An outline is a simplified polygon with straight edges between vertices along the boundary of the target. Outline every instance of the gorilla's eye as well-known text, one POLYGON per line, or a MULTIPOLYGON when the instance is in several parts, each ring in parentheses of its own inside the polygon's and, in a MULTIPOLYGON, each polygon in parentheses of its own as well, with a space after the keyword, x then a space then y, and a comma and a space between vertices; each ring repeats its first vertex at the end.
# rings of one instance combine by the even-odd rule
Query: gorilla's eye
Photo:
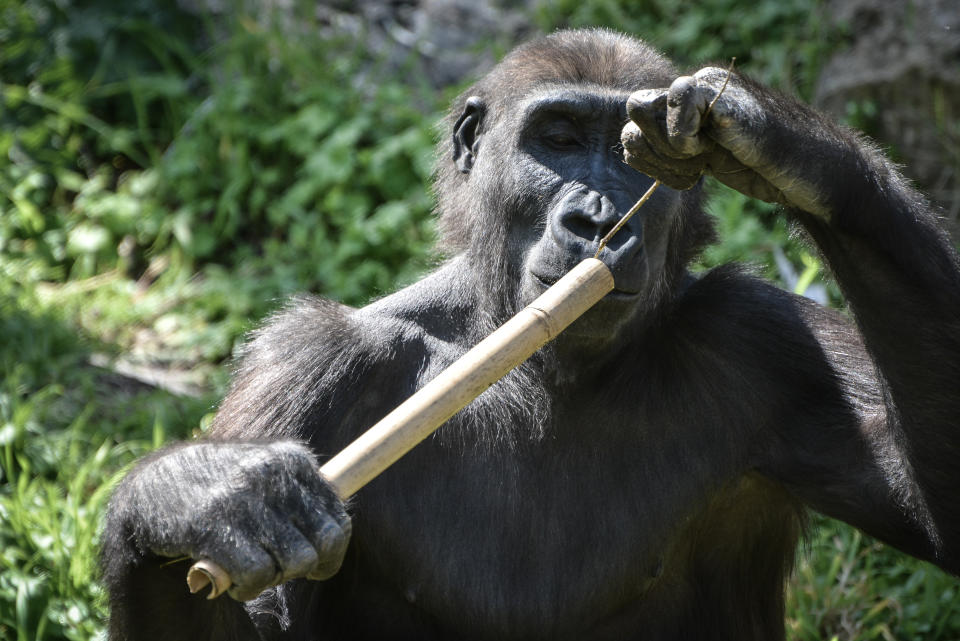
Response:
POLYGON ((552 133, 544 135, 544 140, 553 147, 559 149, 571 149, 579 146, 579 141, 572 135, 564 133, 552 133))
POLYGON ((540 116, 539 121, 533 132, 536 139, 552 149, 559 151, 572 151, 582 146, 583 142, 580 129, 574 119, 566 113, 547 112, 540 116))

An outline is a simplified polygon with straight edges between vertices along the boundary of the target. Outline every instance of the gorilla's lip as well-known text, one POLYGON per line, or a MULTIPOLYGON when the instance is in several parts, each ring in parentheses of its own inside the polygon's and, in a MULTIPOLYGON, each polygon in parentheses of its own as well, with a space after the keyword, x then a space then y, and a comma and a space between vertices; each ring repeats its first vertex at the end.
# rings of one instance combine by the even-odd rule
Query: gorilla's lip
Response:
MULTIPOLYGON (((615 287, 612 291, 607 294, 604 298, 610 298, 622 300, 630 300, 639 296, 639 292, 623 290, 615 287)), ((530 273, 540 286, 541 285, 545 290, 549 288, 557 282, 560 278, 555 278, 551 279, 540 275, 531 271, 530 273)))

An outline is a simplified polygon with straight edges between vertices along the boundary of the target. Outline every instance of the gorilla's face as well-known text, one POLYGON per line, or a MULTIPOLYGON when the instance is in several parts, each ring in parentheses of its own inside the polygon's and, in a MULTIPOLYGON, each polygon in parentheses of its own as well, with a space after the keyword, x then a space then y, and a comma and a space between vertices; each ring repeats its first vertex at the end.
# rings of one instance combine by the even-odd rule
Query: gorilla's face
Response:
MULTIPOLYGON (((519 272, 520 302, 526 305, 582 260, 595 254, 601 240, 652 184, 653 180, 624 164, 619 134, 627 120, 625 107, 628 93, 589 86, 557 85, 540 88, 515 104, 513 109, 501 112, 478 134, 486 110, 480 98, 471 98, 456 128, 457 148, 469 154, 469 165, 460 170, 497 178, 488 181, 487 190, 497 190, 500 214, 508 217, 510 264, 519 272)), ((612 238, 599 256, 613 272, 617 288, 566 332, 586 338, 614 337, 621 328, 659 303, 670 236, 681 211, 682 194, 661 186, 644 207, 612 238)))

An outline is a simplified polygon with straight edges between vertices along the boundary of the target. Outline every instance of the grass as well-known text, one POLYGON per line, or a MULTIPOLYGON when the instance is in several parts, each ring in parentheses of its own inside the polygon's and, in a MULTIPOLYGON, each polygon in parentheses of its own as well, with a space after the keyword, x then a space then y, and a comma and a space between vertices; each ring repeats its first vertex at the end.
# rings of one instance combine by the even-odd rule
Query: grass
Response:
POLYGON ((168 439, 186 437, 209 409, 212 399, 181 398, 90 365, 87 357, 98 344, 61 319, 63 311, 41 301, 34 287, 0 277, 0 359, 4 366, 0 389, 0 620, 0 640, 39 641, 46 639, 93 639, 102 631, 106 614, 102 591, 96 580, 98 526, 112 486, 127 464, 168 439))
POLYGON ((877 542, 848 526, 819 517, 813 534, 807 542, 788 593, 788 637, 797 640, 849 639, 895 641, 948 640, 960 639, 960 599, 957 579, 928 564, 911 559, 877 542))

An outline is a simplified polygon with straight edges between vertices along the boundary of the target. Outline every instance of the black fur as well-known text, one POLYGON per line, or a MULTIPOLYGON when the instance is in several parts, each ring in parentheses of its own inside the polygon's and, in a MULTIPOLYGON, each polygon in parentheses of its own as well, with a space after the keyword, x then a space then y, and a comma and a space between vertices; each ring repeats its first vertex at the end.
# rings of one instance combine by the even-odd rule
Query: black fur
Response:
POLYGON ((173 446, 142 461, 114 495, 104 532, 103 565, 112 608, 111 639, 125 639, 783 639, 783 591, 808 505, 953 572, 960 570, 960 425, 960 271, 958 259, 927 204, 872 147, 808 109, 742 80, 737 86, 760 97, 774 126, 757 143, 770 149, 778 168, 809 174, 826 152, 830 171, 810 179, 833 216, 787 211, 814 239, 847 295, 857 323, 727 266, 694 279, 685 266, 713 236, 698 193, 662 188, 601 256, 616 274, 618 290, 527 363, 511 373, 370 485, 344 507, 311 471, 417 389, 596 247, 597 240, 651 183, 617 157, 628 94, 635 89, 668 86, 677 74, 668 61, 640 41, 601 30, 558 33, 520 48, 455 102, 446 125, 453 136, 440 146, 436 186, 446 263, 420 282, 360 310, 312 298, 297 299, 256 333, 206 442, 173 446), (189 561, 170 562, 178 555, 210 556, 240 577, 235 597, 246 598, 284 578, 336 574, 324 582, 295 578, 246 603, 188 595, 183 580, 189 561), (316 554, 292 569, 288 560, 304 552, 304 540, 316 554))

